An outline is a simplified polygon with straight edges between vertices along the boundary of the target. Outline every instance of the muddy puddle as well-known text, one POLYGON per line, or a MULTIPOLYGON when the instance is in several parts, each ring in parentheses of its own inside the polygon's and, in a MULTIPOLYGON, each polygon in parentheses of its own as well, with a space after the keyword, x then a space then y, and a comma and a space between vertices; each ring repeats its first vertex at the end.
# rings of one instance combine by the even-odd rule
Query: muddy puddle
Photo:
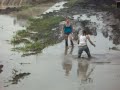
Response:
MULTIPOLYGON (((0 16, 0 58, 0 65, 5 65, 0 69, 3 70, 0 74, 0 90, 39 90, 37 89, 46 90, 119 90, 120 88, 119 84, 120 82, 120 62, 119 57, 120 59, 120 54, 119 50, 114 50, 108 48, 116 47, 119 49, 119 46, 114 45, 112 39, 110 42, 109 38, 105 38, 101 30, 100 30, 103 26, 101 25, 104 25, 102 19, 97 19, 96 16, 89 17, 92 18, 93 22, 97 22, 99 26, 97 30, 97 36, 91 36, 91 38, 97 46, 95 48, 88 44, 92 55, 94 57, 90 60, 85 59, 87 58, 85 53, 83 53, 82 57, 85 57, 81 59, 77 59, 77 53, 78 49, 76 40, 75 42, 74 40, 75 46, 74 48, 70 47, 67 51, 64 47, 64 41, 53 46, 49 46, 49 47, 44 49, 42 53, 36 55, 24 57, 21 57, 21 53, 11 51, 12 46, 9 42, 9 41, 14 33, 16 31, 23 28, 18 24, 14 24, 14 20, 15 18, 9 16, 1 15, 0 16), (16 81, 13 79, 17 79, 16 81), (11 80, 13 84, 11 84, 11 80)), ((84 15, 83 15, 81 19, 88 19, 90 18, 84 15)))

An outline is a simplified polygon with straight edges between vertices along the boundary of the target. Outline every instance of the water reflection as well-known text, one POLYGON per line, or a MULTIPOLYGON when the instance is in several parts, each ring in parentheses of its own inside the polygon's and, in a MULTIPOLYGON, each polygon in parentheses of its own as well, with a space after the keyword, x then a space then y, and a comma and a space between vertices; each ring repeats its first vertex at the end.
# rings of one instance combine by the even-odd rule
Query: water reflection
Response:
POLYGON ((13 21, 13 24, 16 25, 17 24, 17 20, 16 17, 13 21))
POLYGON ((87 33, 92 35, 97 36, 98 31, 101 31, 103 35, 105 38, 109 38, 109 40, 111 40, 113 44, 118 45, 120 44, 120 21, 117 17, 116 19, 113 14, 108 14, 104 13, 106 14, 102 13, 104 14, 92 15, 94 16, 88 16, 83 14, 82 16, 76 15, 72 16, 75 18, 73 19, 77 19, 78 17, 79 21, 76 21, 75 26, 77 27, 76 30, 80 27, 82 28, 80 29, 84 29, 88 32, 87 33))
POLYGON ((72 54, 74 47, 71 47, 70 50, 70 52, 68 48, 65 48, 65 53, 64 51, 65 56, 64 54, 64 59, 62 63, 63 68, 65 71, 65 75, 68 76, 69 76, 69 74, 72 68, 72 63, 73 57, 72 59, 72 54))
POLYGON ((91 73, 93 70, 94 69, 89 70, 91 71, 89 72, 88 73, 89 61, 85 59, 81 59, 83 60, 78 60, 78 66, 77 73, 79 80, 80 78, 81 84, 88 83, 92 83, 93 82, 92 78, 90 78, 91 73))

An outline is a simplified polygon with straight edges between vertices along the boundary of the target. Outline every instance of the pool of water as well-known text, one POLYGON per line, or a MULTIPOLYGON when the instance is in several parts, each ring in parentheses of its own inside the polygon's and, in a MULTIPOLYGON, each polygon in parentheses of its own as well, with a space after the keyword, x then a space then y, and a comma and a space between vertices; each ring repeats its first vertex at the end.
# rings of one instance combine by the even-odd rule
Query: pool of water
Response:
MULTIPOLYGON (((21 53, 11 51, 12 47, 13 47, 9 42, 9 41, 12 37, 15 31, 16 31, 23 28, 18 24, 14 24, 14 20, 15 18, 5 15, 0 15, 0 58, 0 64, 4 65, 3 70, 3 71, 0 75, 0 90, 39 90, 37 89, 46 90, 97 90, 119 90, 120 88, 119 84, 120 82, 120 60, 119 62, 120 55, 119 57, 120 52, 119 51, 109 50, 109 46, 110 47, 116 46, 111 42, 113 41, 109 41, 109 38, 105 38, 100 30, 97 31, 97 36, 91 36, 91 40, 93 40, 96 45, 96 47, 95 48, 88 43, 91 53, 93 57, 92 60, 88 61, 88 60, 84 58, 82 59, 77 59, 77 55, 78 49, 77 44, 74 40, 75 46, 74 48, 70 47, 67 51, 64 47, 64 41, 53 46, 50 46, 44 49, 42 53, 33 56, 21 57, 21 53), (18 74, 19 73, 29 72, 30 74, 31 75, 27 76, 19 81, 18 84, 13 84, 8 80, 11 80, 14 75, 14 70, 16 70, 18 74)), ((83 56, 86 57, 86 53, 83 53, 83 56)), ((91 16, 96 19, 95 16, 91 16)), ((102 22, 101 20, 100 23, 102 22)))

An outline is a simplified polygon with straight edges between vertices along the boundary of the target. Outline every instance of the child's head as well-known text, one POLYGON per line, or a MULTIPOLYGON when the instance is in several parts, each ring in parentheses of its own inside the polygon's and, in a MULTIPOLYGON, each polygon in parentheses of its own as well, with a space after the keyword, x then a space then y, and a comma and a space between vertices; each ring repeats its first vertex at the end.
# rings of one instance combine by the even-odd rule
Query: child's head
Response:
POLYGON ((83 30, 82 33, 83 35, 87 35, 87 31, 85 30, 83 30))
POLYGON ((70 20, 68 16, 67 18, 66 16, 65 21, 67 25, 70 24, 70 20))

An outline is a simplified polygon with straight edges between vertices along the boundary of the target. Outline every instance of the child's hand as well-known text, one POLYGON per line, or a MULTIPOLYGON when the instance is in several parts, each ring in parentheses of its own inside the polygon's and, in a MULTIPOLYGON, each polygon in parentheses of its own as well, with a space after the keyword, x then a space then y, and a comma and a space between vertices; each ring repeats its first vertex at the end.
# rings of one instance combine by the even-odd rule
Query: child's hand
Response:
POLYGON ((97 47, 95 46, 97 45, 93 44, 94 47, 97 47))

